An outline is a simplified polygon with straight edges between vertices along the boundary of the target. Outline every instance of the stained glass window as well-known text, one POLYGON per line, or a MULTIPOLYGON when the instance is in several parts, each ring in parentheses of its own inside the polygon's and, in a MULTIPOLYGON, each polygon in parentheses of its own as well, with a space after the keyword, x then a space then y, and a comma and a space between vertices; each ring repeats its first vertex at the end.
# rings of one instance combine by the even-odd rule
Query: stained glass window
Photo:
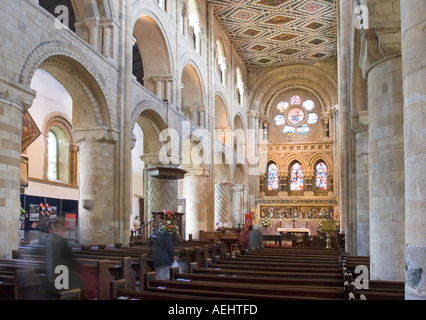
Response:
POLYGON ((311 111, 314 109, 315 105, 313 101, 311 100, 306 100, 303 104, 303 106, 306 110, 311 111))
POLYGON ((295 162, 291 168, 290 176, 291 188, 292 191, 303 190, 303 169, 300 163, 299 162, 295 162))
POLYGON ((310 124, 315 124, 318 120, 319 119, 317 114, 315 113, 309 113, 308 116, 308 120, 306 121, 310 124))
POLYGON ((301 97, 297 95, 295 95, 291 97, 291 104, 293 105, 297 105, 301 104, 301 97))
POLYGON ((327 190, 327 166, 324 162, 320 162, 316 167, 316 187, 321 189, 322 190, 327 190))
POLYGON ((309 133, 310 129, 307 125, 303 125, 297 129, 298 133, 302 134, 300 135, 305 135, 309 133))
POLYGON ((305 115, 303 111, 299 108, 295 108, 291 110, 290 111, 288 114, 288 118, 291 123, 295 125, 299 124, 300 123, 304 120, 305 115))
POLYGON ((289 106, 289 104, 288 103, 283 101, 284 102, 280 102, 277 106, 277 108, 280 112, 284 112, 289 106))
POLYGON ((51 180, 57 180, 57 171, 58 149, 58 143, 56 135, 51 131, 50 131, 47 138, 48 158, 48 179, 51 180))
POLYGON ((274 120, 276 125, 280 126, 285 124, 285 119, 283 115, 280 115, 276 116, 274 120))
POLYGON ((291 135, 291 134, 295 133, 296 130, 295 127, 289 126, 285 126, 283 130, 283 133, 287 135, 291 135))
POLYGON ((276 164, 274 163, 273 163, 269 165, 268 170, 268 190, 278 190, 279 188, 279 181, 278 168, 276 164))

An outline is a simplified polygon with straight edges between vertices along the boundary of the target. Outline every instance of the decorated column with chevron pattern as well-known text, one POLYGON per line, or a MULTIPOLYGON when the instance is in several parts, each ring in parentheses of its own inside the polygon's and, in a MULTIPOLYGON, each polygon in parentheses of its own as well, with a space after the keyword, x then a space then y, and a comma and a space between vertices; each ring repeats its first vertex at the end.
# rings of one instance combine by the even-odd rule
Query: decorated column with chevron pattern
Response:
POLYGON ((178 206, 178 180, 160 179, 153 177, 148 177, 148 213, 157 212, 161 212, 165 210, 177 212, 178 206))
POLYGON ((233 226, 233 192, 234 180, 230 179, 222 179, 220 180, 216 180, 215 187, 215 222, 216 226, 221 225, 231 227, 233 226))

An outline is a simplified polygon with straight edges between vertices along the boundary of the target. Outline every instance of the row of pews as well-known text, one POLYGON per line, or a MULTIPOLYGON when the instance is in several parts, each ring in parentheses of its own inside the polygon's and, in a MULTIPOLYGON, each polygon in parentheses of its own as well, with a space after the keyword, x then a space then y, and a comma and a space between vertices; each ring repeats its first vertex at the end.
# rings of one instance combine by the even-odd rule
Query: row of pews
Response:
POLYGON ((370 256, 348 256, 344 250, 339 249, 339 264, 342 269, 343 275, 345 298, 347 300, 405 300, 405 283, 402 281, 389 281, 371 280, 369 279, 370 271, 370 256))
MULTIPOLYGON (((220 242, 184 241, 173 244, 181 265, 170 269, 171 279, 166 281, 156 279, 152 261, 152 247, 148 245, 138 245, 124 246, 117 244, 112 247, 104 245, 86 246, 74 245, 72 251, 74 256, 95 281, 96 296, 89 299, 106 300, 218 300, 238 299, 257 300, 339 300, 352 299, 383 300, 404 298, 404 290, 400 283, 387 283, 376 281, 369 281, 370 286, 368 290, 358 290, 355 285, 354 269, 358 265, 369 265, 369 257, 349 257, 342 249, 278 247, 259 247, 249 251, 232 248, 220 242)), ((0 299, 30 299, 37 295, 37 288, 46 269, 44 246, 28 245, 13 251, 12 259, 0 259, 0 299)), ((54 299, 86 299, 84 288, 60 292, 54 299)))

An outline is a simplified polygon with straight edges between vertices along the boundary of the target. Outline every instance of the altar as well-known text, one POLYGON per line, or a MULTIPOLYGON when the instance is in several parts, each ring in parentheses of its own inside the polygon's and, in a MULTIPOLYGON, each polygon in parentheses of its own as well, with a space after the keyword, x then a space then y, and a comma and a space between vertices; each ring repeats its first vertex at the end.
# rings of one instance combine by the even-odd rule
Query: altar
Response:
POLYGON ((307 234, 308 236, 311 234, 311 230, 308 228, 277 228, 277 235, 282 235, 283 233, 290 234, 307 234))

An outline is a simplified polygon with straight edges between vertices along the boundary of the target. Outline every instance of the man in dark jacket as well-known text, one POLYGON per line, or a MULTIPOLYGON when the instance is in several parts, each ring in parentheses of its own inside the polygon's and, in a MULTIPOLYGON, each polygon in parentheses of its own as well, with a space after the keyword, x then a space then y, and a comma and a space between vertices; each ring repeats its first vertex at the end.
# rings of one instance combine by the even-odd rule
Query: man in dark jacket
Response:
POLYGON ((154 267, 156 271, 156 280, 170 280, 170 268, 172 265, 173 261, 178 260, 174 250, 171 238, 168 232, 164 231, 159 233, 153 242, 153 259, 154 267))

